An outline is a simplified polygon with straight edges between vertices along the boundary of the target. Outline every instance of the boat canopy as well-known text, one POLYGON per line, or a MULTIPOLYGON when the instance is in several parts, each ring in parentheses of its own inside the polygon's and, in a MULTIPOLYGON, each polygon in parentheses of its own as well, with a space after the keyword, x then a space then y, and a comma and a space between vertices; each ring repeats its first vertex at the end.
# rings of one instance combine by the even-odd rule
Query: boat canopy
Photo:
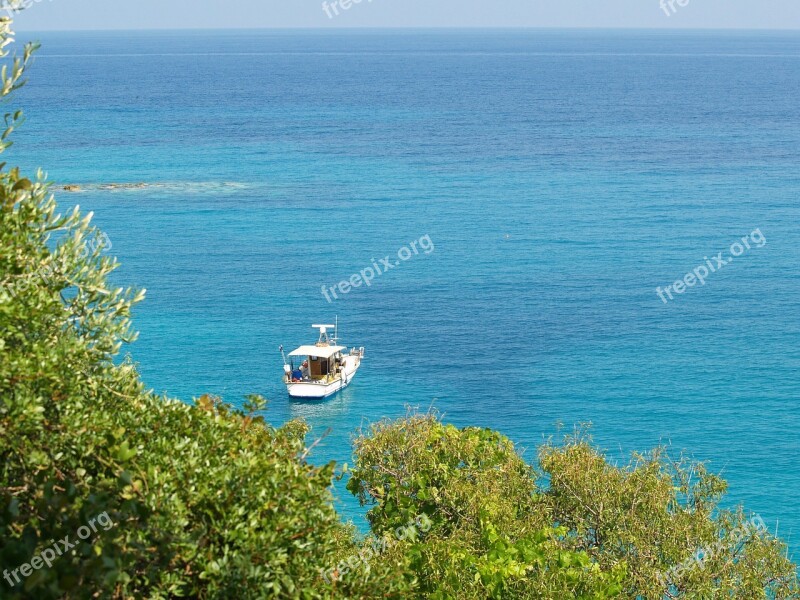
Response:
POLYGON ((300 356, 312 356, 327 359, 339 352, 347 348, 343 346, 326 346, 304 345, 293 351, 288 355, 293 357, 300 356))

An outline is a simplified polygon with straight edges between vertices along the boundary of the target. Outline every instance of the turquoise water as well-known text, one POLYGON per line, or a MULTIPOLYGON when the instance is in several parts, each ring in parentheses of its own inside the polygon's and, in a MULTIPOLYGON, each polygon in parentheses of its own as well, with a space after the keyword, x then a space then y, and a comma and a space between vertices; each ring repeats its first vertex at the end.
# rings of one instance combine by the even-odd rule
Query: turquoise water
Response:
MULTIPOLYGON (((135 316, 141 339, 129 350, 151 388, 186 400, 210 392, 238 404, 248 392, 268 396, 272 422, 306 417, 317 435, 333 430, 315 449, 314 460, 349 461, 351 435, 363 424, 433 405, 452 423, 497 428, 518 442, 532 461, 543 438, 591 421, 595 439, 614 459, 664 443, 710 464, 730 481, 730 502, 744 502, 798 547, 800 309, 799 126, 800 34, 607 32, 305 32, 42 34, 43 48, 18 102, 29 117, 8 158, 29 168, 43 165, 55 181, 88 186, 82 194, 59 193, 60 202, 92 209, 123 265, 116 279, 149 289, 135 316), (311 323, 332 321, 338 314, 345 344, 367 347, 367 359, 351 388, 327 402, 312 404, 291 403, 282 387, 280 347, 314 341, 311 323), (656 293, 758 229, 766 240, 665 304, 656 293), (328 304, 320 289, 346 279, 426 235, 434 246, 328 304), (144 188, 108 190, 100 183, 150 183, 144 188)), ((344 498, 344 512, 359 518, 353 502, 344 498)))

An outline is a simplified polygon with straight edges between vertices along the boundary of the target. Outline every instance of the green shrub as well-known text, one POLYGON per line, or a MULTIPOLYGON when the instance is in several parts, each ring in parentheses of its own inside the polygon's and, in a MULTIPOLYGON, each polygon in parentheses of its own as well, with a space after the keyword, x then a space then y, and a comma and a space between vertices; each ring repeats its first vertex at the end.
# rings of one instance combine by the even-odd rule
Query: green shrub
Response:
POLYGON ((400 421, 379 423, 355 441, 356 461, 348 487, 363 503, 372 506, 368 515, 373 531, 380 536, 422 514, 433 524, 415 538, 397 543, 403 555, 411 557, 409 578, 420 596, 431 598, 598 598, 621 597, 636 599, 687 598, 799 598, 796 567, 785 557, 786 547, 769 533, 758 519, 748 519, 742 510, 723 510, 718 506, 726 484, 699 464, 670 461, 661 449, 646 457, 637 455, 626 467, 612 466, 585 436, 569 436, 563 445, 545 444, 540 449, 538 475, 523 461, 509 440, 496 432, 474 428, 458 429, 430 415, 416 415, 400 421))
POLYGON ((510 440, 494 431, 475 428, 460 429, 440 423, 432 414, 377 424, 355 441, 356 464, 347 487, 365 504, 374 504, 368 515, 374 533, 382 537, 423 514, 430 525, 415 538, 397 544, 411 559, 409 576, 420 596, 439 599, 484 598, 607 598, 619 595, 626 568, 624 562, 602 571, 586 552, 575 550, 565 541, 566 529, 557 525, 535 483, 533 470, 518 454, 510 440))

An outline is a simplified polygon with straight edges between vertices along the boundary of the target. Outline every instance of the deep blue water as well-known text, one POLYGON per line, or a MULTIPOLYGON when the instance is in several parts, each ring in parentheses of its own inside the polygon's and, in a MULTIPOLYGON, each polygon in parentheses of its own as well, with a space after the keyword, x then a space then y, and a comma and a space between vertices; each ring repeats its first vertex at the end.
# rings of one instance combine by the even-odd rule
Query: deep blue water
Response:
MULTIPOLYGON (((7 159, 30 168, 42 165, 57 183, 92 184, 145 182, 158 185, 136 190, 59 193, 60 202, 93 210, 122 264, 117 281, 148 288, 148 298, 135 313, 141 339, 129 349, 149 387, 186 400, 211 392, 237 404, 251 391, 268 396, 273 423, 304 416, 320 436, 329 426, 333 431, 315 450, 315 460, 350 460, 350 438, 361 424, 405 414, 408 406, 437 407, 449 422, 498 428, 517 441, 532 461, 538 442, 578 423, 591 422, 596 441, 616 459, 666 442, 722 472, 731 484, 728 499, 762 515, 798 548, 800 475, 800 276, 800 120, 800 34, 517 31, 491 32, 280 32, 46 34, 28 85, 17 98, 28 119, 7 159), (367 347, 368 358, 351 388, 328 402, 307 405, 290 402, 282 388, 279 344, 289 347, 315 339, 310 325, 339 315, 344 343, 367 347), (656 293, 758 228, 767 241, 665 305, 656 293), (320 292, 427 234, 435 246, 330 304, 320 292)), ((343 510, 357 517, 351 499, 343 510)))

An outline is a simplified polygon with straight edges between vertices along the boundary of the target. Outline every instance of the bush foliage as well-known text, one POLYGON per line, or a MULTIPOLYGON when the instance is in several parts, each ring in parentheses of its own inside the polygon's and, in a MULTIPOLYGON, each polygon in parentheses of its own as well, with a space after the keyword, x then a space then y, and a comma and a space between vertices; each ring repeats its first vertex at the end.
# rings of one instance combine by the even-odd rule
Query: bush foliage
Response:
POLYGON ((634 456, 630 464, 621 467, 610 464, 583 433, 571 436, 558 445, 548 443, 539 448, 539 472, 526 464, 508 439, 491 430, 474 428, 458 429, 430 415, 413 415, 401 421, 378 423, 355 441, 356 463, 347 487, 371 508, 368 517, 373 532, 382 534, 423 513, 433 525, 411 542, 403 541, 405 554, 412 557, 410 575, 418 595, 430 598, 741 598, 799 598, 795 566, 785 556, 785 546, 767 532, 762 520, 746 516, 743 510, 723 510, 719 505, 726 484, 699 464, 671 461, 662 449, 645 456, 634 456))
MULTIPOLYGON (((616 468, 581 435, 540 448, 538 471, 526 463, 509 440, 497 432, 475 428, 457 429, 428 414, 377 424, 355 441, 355 463, 347 486, 369 509, 370 535, 361 537, 335 513, 330 490, 335 466, 309 464, 305 423, 293 421, 276 428, 263 421, 264 399, 251 397, 243 410, 235 410, 215 398, 203 396, 191 406, 146 391, 131 361, 119 358, 121 347, 135 339, 129 316, 144 292, 113 288, 108 280, 118 263, 102 254, 101 235, 77 208, 61 216, 42 172, 31 178, 3 165, 0 174, 0 561, 2 598, 484 598, 797 598, 796 568, 784 557, 785 547, 761 528, 751 527, 744 512, 719 509, 725 483, 698 465, 671 462, 662 451, 635 457, 630 465, 616 468), (103 513, 113 522, 27 576, 18 569, 61 539, 71 539, 103 513), (708 549, 702 561, 694 560, 699 549, 708 549)), ((30 46, 2 72, 2 97, 20 87, 34 47, 30 46)), ((22 114, 7 115, 0 151, 5 150, 22 114)), ((7 60, 11 22, 0 18, 0 54, 7 60)))

